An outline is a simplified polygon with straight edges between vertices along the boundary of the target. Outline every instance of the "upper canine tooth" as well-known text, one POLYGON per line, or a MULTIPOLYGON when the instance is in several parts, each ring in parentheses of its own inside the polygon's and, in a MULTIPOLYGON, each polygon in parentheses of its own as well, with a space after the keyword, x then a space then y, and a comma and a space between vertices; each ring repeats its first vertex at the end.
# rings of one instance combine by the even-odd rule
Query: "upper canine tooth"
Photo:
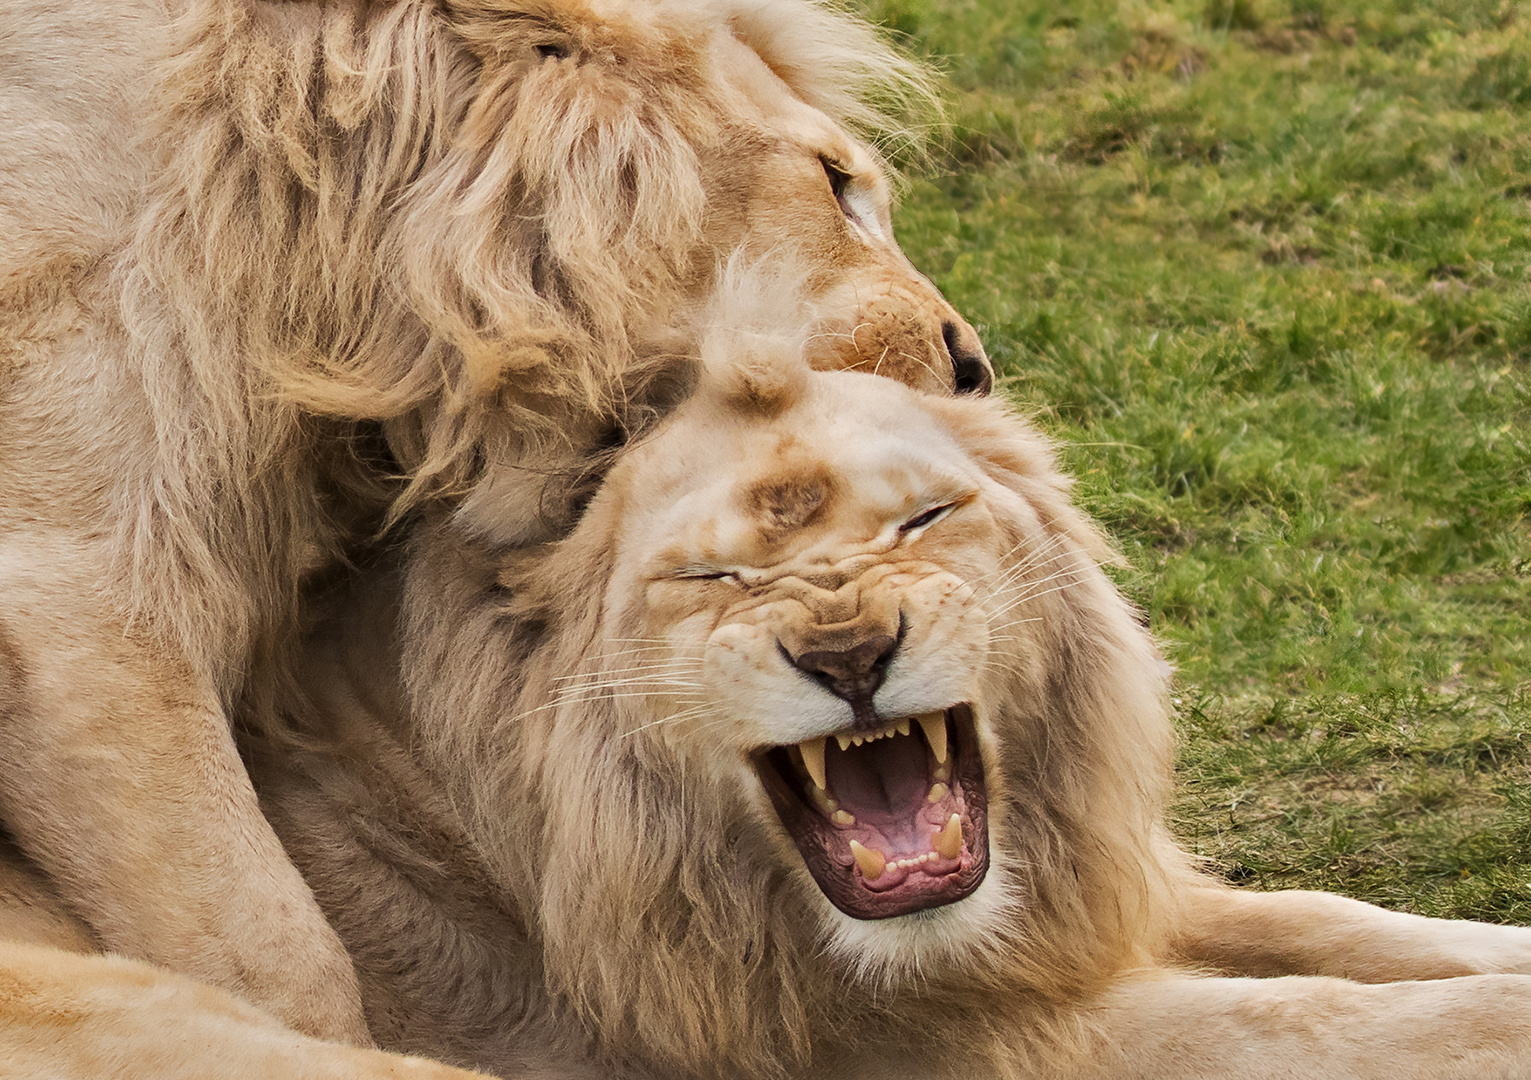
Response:
POLYGON ((960 856, 963 841, 959 814, 953 813, 943 828, 932 836, 932 848, 945 859, 954 859, 960 856))
POLYGON ((827 775, 825 763, 826 741, 824 737, 802 741, 799 746, 805 768, 818 788, 827 791, 827 775))
POLYGON ((852 742, 853 736, 841 733, 835 736, 841 750, 844 751, 848 750, 852 742))
POLYGON ((937 711, 920 715, 917 719, 935 758, 938 763, 944 763, 947 758, 947 731, 944 711, 937 711))
POLYGON ((853 839, 850 843, 850 848, 857 865, 866 880, 875 880, 883 875, 886 865, 886 858, 882 853, 874 849, 868 849, 853 839))

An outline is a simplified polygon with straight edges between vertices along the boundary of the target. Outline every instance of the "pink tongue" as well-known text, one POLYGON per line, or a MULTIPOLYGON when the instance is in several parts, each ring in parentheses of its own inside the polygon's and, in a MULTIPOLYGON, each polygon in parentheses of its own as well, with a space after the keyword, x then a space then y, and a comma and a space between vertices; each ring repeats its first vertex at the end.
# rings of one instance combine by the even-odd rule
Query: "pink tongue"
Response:
POLYGON ((854 815, 858 822, 875 828, 898 849, 922 851, 929 848, 929 839, 919 819, 919 812, 925 808, 928 789, 927 752, 923 739, 899 735, 842 751, 831 739, 826 756, 826 768, 829 790, 842 808, 854 815))

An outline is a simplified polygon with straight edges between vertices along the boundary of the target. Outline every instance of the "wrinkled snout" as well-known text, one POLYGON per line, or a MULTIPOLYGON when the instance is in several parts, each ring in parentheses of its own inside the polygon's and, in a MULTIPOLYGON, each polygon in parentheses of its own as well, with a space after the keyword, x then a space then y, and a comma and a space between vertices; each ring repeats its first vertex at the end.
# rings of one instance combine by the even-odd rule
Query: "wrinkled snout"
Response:
POLYGON ((778 648, 787 662, 803 676, 851 705, 856 725, 875 726, 881 722, 873 706, 873 698, 884 681, 904 636, 904 622, 895 596, 862 580, 852 580, 835 589, 824 588, 799 579, 785 584, 800 617, 782 620, 777 631, 778 648))

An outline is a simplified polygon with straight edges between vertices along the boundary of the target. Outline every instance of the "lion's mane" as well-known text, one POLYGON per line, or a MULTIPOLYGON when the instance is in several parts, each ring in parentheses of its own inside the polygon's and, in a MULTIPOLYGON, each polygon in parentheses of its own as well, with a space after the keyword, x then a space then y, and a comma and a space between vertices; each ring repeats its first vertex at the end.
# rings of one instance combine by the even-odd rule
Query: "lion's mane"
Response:
POLYGON ((1042 582, 1025 614, 1040 625, 1036 654, 1003 654, 990 665, 998 687, 990 800, 997 890, 963 916, 983 928, 952 948, 914 934, 901 961, 862 957, 828 929, 794 850, 746 796, 701 780, 664 718, 684 709, 659 672, 632 674, 653 635, 612 615, 617 536, 654 496, 617 470, 570 540, 510 562, 463 539, 444 519, 421 527, 403 571, 383 573, 367 590, 392 599, 329 633, 344 659, 322 661, 307 685, 318 697, 290 714, 326 716, 320 731, 290 731, 290 747, 257 770, 270 815, 357 960, 379 1035, 388 1045, 514 1074, 514 1048, 546 1040, 656 1075, 777 1076, 809 1065, 833 1075, 835 1054, 910 1062, 938 1047, 944 1063, 970 1059, 975 1075, 1021 1075, 1051 1053, 1069 1054, 1089 1028, 1075 1007, 1121 971, 1148 964, 1170 921, 1174 879, 1185 865, 1157 825, 1168 783, 1170 742, 1162 666, 1133 613, 1096 565, 1108 549, 1075 508, 1042 440, 998 403, 931 400, 928 405, 992 477, 1031 508, 1039 527, 1011 520, 1015 548, 1047 556, 1019 573, 1042 582), (403 673, 391 692, 374 685, 385 670, 403 673))
POLYGON ((696 262, 711 210, 699 147, 722 145, 738 122, 738 109, 710 69, 719 35, 738 35, 806 101, 884 144, 906 134, 893 111, 867 104, 906 102, 924 92, 920 74, 858 22, 809 0, 738 3, 629 5, 619 14, 571 0, 326 5, 298 14, 241 0, 194 4, 179 23, 156 140, 170 149, 137 244, 140 281, 197 317, 188 328, 204 367, 221 367, 232 349, 249 358, 281 399, 327 416, 409 418, 404 467, 419 489, 459 488, 473 478, 475 452, 507 428, 527 438, 559 428, 571 414, 610 417, 642 332, 675 320, 687 287, 716 269, 696 262), (551 62, 528 63, 522 51, 530 42, 551 62))
MULTIPOLYGON (((747 150, 751 136, 716 69, 723 44, 743 42, 805 101, 882 146, 917 140, 906 119, 931 98, 920 69, 897 55, 864 24, 817 1, 606 4, 569 0, 399 0, 389 4, 189 0, 163 16, 127 6, 80 21, 85 87, 69 131, 17 118, 18 138, 36 137, 12 162, 0 220, 16 242, 0 256, 0 381, 71 333, 113 334, 141 384, 153 462, 120 473, 111 501, 126 607, 169 633, 198 669, 220 671, 290 613, 303 572, 332 561, 347 529, 369 530, 434 496, 460 497, 495 464, 562 478, 620 435, 632 412, 653 405, 651 371, 685 350, 686 303, 704 299, 726 247, 713 249, 723 149, 747 150)), ((562 523, 531 484, 528 532, 562 523)))

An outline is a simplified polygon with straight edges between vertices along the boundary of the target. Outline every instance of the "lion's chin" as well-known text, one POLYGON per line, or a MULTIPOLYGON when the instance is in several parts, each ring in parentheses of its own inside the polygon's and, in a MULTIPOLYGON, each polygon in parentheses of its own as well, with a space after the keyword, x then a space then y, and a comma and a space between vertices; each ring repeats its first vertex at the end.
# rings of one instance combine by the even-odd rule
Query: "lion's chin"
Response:
POLYGON ((944 710, 893 721, 877 729, 856 728, 796 744, 768 748, 754 755, 757 769, 782 822, 826 898, 845 915, 864 920, 889 919, 944 905, 968 897, 982 882, 988 869, 989 851, 984 773, 971 706, 959 703, 944 710))

